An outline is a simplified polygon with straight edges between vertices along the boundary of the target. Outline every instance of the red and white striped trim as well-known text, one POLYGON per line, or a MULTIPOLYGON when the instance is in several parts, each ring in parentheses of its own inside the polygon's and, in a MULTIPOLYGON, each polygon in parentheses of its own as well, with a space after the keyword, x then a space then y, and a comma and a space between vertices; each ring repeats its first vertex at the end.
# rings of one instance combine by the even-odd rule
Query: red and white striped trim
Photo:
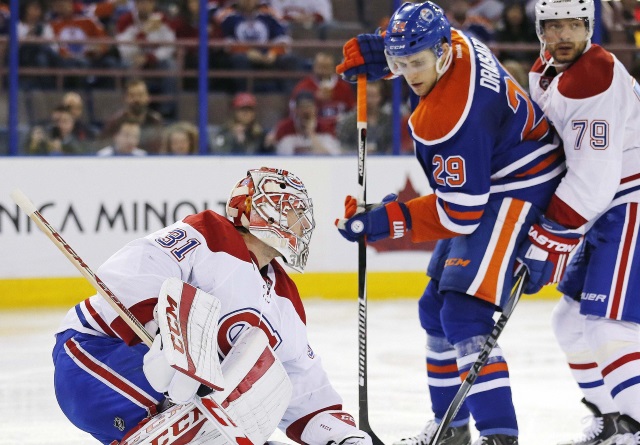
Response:
POLYGON ((159 401, 145 391, 126 379, 104 364, 99 361, 84 350, 75 339, 71 338, 65 342, 64 348, 69 357, 82 369, 121 395, 142 408, 152 412, 159 401))
POLYGON ((630 203, 627 207, 625 220, 615 265, 611 288, 609 294, 609 298, 607 310, 605 316, 612 319, 620 320, 622 315, 622 310, 624 306, 631 268, 634 258, 635 247, 637 243, 639 226, 638 221, 638 203, 630 203))

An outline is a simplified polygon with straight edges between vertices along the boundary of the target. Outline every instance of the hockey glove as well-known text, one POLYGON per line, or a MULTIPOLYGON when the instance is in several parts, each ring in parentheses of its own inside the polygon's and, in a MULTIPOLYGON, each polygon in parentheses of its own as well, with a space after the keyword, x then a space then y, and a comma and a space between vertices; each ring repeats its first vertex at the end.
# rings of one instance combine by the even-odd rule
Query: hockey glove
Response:
POLYGON ((411 217, 408 209, 405 204, 397 201, 397 194, 388 194, 381 203, 368 206, 363 211, 359 208, 357 198, 348 195, 345 200, 345 219, 337 219, 335 223, 341 235, 349 241, 354 242, 365 236, 367 241, 373 242, 390 237, 394 239, 404 236, 407 231, 411 229, 411 217))
POLYGON ((353 83, 357 81, 357 76, 366 72, 367 80, 374 81, 392 77, 384 52, 384 37, 379 34, 361 34, 347 41, 343 48, 343 62, 336 67, 336 72, 341 75, 347 81, 353 83))
POLYGON ((342 445, 371 445, 372 441, 370 436, 356 427, 353 417, 348 413, 341 411, 331 411, 322 411, 309 420, 300 437, 302 443, 311 444, 342 445))
POLYGON ((538 293, 544 285, 556 283, 561 279, 567 264, 569 255, 580 242, 581 234, 563 226, 542 216, 537 224, 533 224, 529 231, 529 236, 519 249, 517 259, 520 263, 519 267, 526 267, 529 272, 529 278, 524 292, 528 294, 538 293))

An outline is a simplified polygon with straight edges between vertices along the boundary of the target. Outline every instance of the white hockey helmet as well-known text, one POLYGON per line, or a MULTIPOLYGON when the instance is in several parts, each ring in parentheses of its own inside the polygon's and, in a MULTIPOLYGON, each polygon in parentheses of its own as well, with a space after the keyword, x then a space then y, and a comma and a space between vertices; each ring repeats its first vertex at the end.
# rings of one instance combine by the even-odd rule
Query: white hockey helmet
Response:
POLYGON ((535 6, 536 30, 539 39, 544 45, 543 36, 543 26, 545 20, 570 19, 584 19, 587 27, 587 40, 591 39, 594 29, 595 9, 593 0, 538 0, 535 6))
POLYGON ((286 264, 296 271, 303 272, 308 258, 310 241, 315 225, 312 200, 308 196, 305 186, 297 176, 285 170, 262 167, 263 168, 249 170, 246 177, 239 181, 231 191, 226 207, 227 218, 236 226, 243 227, 266 244, 276 249, 282 256, 286 264))

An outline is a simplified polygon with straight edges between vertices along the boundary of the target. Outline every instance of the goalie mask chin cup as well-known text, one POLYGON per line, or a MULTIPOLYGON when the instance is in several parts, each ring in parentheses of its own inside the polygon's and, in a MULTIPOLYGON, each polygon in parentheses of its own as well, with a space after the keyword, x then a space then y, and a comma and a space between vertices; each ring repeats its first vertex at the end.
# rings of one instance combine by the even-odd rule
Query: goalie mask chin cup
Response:
POLYGON ((231 191, 226 207, 227 218, 237 227, 243 227, 266 244, 276 249, 281 255, 288 266, 297 271, 303 272, 308 258, 310 238, 315 227, 313 215, 313 204, 302 181, 295 175, 285 170, 263 167, 259 169, 248 170, 246 177, 239 181, 231 191))

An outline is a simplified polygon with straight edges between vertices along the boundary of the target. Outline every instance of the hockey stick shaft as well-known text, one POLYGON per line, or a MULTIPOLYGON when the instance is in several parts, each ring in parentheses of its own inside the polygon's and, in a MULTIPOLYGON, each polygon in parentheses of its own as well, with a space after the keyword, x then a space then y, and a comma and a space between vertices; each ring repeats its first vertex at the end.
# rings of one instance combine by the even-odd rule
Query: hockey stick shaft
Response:
MULTIPOLYGON (((369 434, 372 439, 374 445, 382 445, 382 441, 373 432, 368 420, 368 396, 367 373, 367 313, 366 276, 366 242, 363 238, 358 243, 358 326, 359 394, 359 428, 369 434)), ((358 143, 358 168, 359 202, 362 206, 366 206, 366 168, 367 146, 367 96, 366 92, 367 82, 366 75, 362 74, 358 76, 357 87, 357 121, 358 143)))
POLYGON ((144 327, 127 308, 94 273, 89 267, 62 237, 37 210, 33 204, 24 193, 17 189, 11 192, 11 196, 14 201, 34 222, 40 229, 78 270, 97 291, 111 306, 121 318, 125 321, 144 343, 150 346, 153 341, 153 337, 148 333, 144 327))
MULTIPOLYGON (((65 256, 80 272, 84 277, 110 305, 122 319, 139 337, 146 345, 150 347, 154 339, 140 322, 70 246, 57 231, 40 213, 26 195, 21 191, 16 189, 11 192, 11 196, 14 201, 29 217, 65 256)), ((218 403, 209 398, 204 401, 196 397, 194 403, 206 417, 216 425, 221 434, 231 442, 240 445, 252 445, 252 443, 237 426, 218 403)))
POLYGON ((527 270, 523 267, 516 278, 516 282, 511 293, 509 300, 505 306, 502 313, 482 347, 478 357, 471 367, 444 415, 429 445, 436 445, 444 435, 444 433, 457 414, 465 400, 472 386, 475 382, 488 359, 517 304, 521 297, 528 274, 527 270))

